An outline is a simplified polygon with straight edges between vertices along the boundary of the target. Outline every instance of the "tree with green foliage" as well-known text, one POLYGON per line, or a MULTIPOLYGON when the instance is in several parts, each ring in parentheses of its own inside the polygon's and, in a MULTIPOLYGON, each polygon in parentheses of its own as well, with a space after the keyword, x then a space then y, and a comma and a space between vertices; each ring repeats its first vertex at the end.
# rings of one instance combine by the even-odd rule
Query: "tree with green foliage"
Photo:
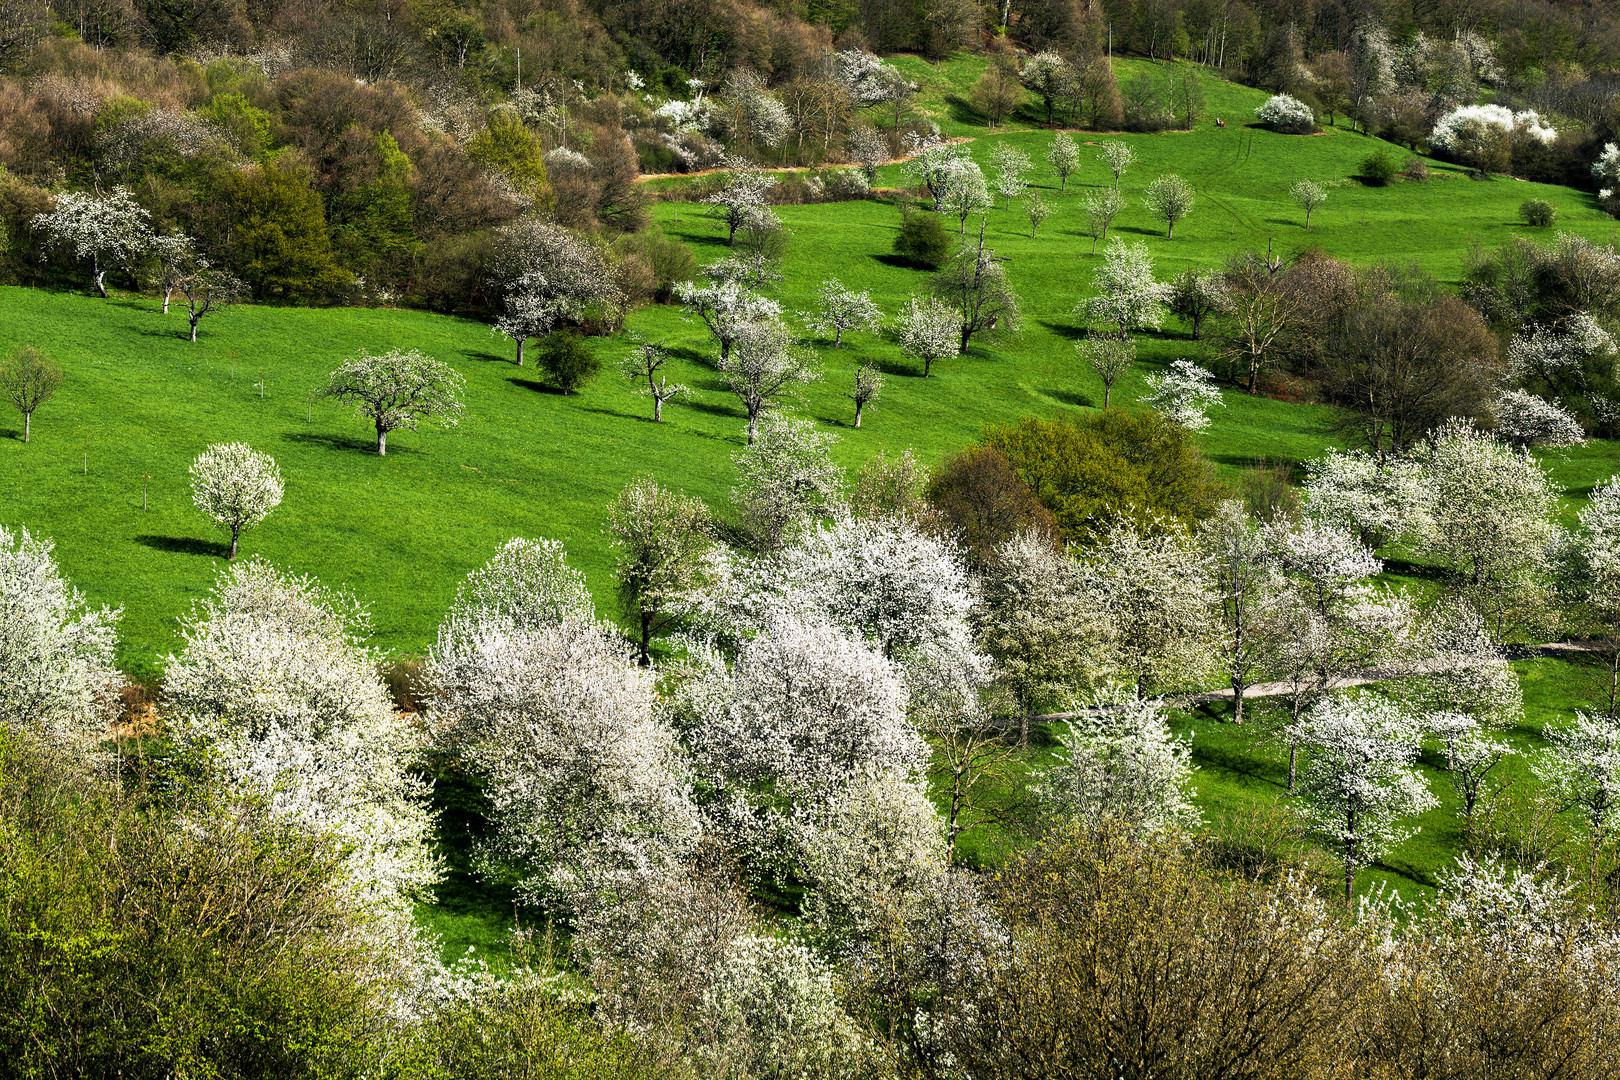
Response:
POLYGON ((31 417, 39 406, 51 398, 62 382, 62 369, 46 353, 31 347, 23 347, 0 362, 0 392, 22 413, 24 420, 23 443, 30 442, 31 417))
POLYGON ((950 255, 951 243, 939 215, 905 208, 904 215, 893 245, 896 254, 913 265, 936 269, 944 264, 950 255))
POLYGON ((535 210, 543 213, 550 210, 555 202, 543 159, 544 149, 539 139, 511 108, 497 108, 489 114, 487 127, 470 141, 466 154, 475 162, 500 174, 521 194, 533 200, 535 210))
POLYGON ((342 256, 344 263, 374 278, 391 270, 403 270, 399 264, 417 248, 411 204, 411 163, 392 135, 384 131, 373 138, 370 153, 361 157, 343 189, 329 200, 328 211, 333 245, 342 256))
POLYGON ((966 353, 974 334, 1007 335, 1016 331, 1020 322, 1018 300, 1007 281, 1002 259, 985 245, 985 228, 982 222, 977 243, 965 243, 948 265, 934 276, 934 292, 939 299, 952 307, 959 319, 960 352, 966 353))
POLYGON ((1017 423, 988 429, 983 442, 1002 452, 1054 516, 1065 538, 1082 544, 1095 538, 1110 523, 1119 519, 1149 530, 1167 521, 1192 528, 1213 512, 1222 490, 1188 430, 1154 413, 1107 410, 1072 419, 1048 420, 1027 417, 1017 423))
POLYGON ((601 361, 577 333, 570 331, 554 331, 543 338, 537 350, 537 364, 555 387, 569 395, 596 376, 601 366, 601 361))
POLYGON ((1195 194, 1191 184, 1176 174, 1165 174, 1155 179, 1146 190, 1143 201, 1151 212, 1167 223, 1167 239, 1172 238, 1175 224, 1190 213, 1195 203, 1195 194))
POLYGON ((320 196, 310 187, 307 173, 298 169, 266 165, 223 173, 215 182, 212 224, 227 255, 227 262, 247 284, 256 300, 312 298, 328 295, 350 284, 350 275, 335 263, 320 196))

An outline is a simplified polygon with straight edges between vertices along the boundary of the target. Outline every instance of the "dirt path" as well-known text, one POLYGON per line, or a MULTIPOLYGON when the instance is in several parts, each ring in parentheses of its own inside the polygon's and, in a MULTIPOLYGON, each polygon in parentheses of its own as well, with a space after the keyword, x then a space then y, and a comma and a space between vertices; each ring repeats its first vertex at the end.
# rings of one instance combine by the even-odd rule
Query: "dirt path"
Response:
MULTIPOLYGON (((1332 691, 1444 670, 1449 666, 1443 660, 1431 660, 1412 665, 1368 668, 1331 683, 1326 689, 1332 691)), ((1601 649, 1601 644, 1586 642, 1553 642, 1508 649, 1509 659, 1525 659, 1537 656, 1556 656, 1601 649)), ((1207 703, 1233 700, 1234 691, 1228 688, 1167 699, 1166 704, 1174 708, 1185 708, 1207 703)), ((1253 684, 1245 689, 1245 700, 1282 696, 1291 692, 1292 685, 1284 680, 1253 684)), ((1033 715, 1028 719, 1038 722, 1068 721, 1095 715, 1095 708, 1076 711, 1033 715)))

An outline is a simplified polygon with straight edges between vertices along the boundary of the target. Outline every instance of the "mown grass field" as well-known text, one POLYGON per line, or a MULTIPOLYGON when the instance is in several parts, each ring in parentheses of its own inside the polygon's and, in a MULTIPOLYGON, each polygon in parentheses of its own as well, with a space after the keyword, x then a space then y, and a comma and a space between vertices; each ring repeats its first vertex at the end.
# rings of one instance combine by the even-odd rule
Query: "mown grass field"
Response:
MULTIPOLYGON (((673 377, 695 391, 666 407, 663 425, 612 369, 631 344, 622 336, 591 343, 606 363, 602 377, 576 395, 560 396, 511 362, 511 345, 480 322, 402 310, 240 307, 204 322, 201 342, 186 342, 183 315, 160 316, 151 297, 114 298, 0 288, 0 348, 45 347, 66 369, 65 386, 35 417, 33 443, 20 442, 20 417, 0 415, 0 524, 54 537, 65 572, 96 602, 124 607, 120 661, 135 676, 152 677, 179 642, 179 620, 220 569, 225 546, 190 505, 187 465, 207 443, 242 440, 278 459, 288 485, 282 506, 244 540, 244 549, 352 591, 373 611, 378 649, 398 656, 424 652, 459 580, 510 536, 556 537, 585 572, 604 611, 611 607, 610 553, 601 530, 606 505, 630 478, 647 473, 721 506, 731 485, 731 457, 743 444, 743 412, 718 379, 704 332, 672 307, 650 307, 632 315, 628 328, 673 350, 673 377), (346 356, 413 347, 454 365, 467 379, 467 416, 458 428, 394 433, 380 459, 367 424, 310 394, 346 356)), ((1532 196, 1560 206, 1559 228, 1603 240, 1618 232, 1587 193, 1502 179, 1475 183, 1453 167, 1431 162, 1433 181, 1369 189, 1354 179, 1361 159, 1382 144, 1339 127, 1311 137, 1280 136, 1248 125, 1263 93, 1208 80, 1208 116, 1194 131, 1126 137, 1140 157, 1122 184, 1131 201, 1114 235, 1150 245, 1162 278, 1252 247, 1288 255, 1313 246, 1354 261, 1405 260, 1455 281, 1470 241, 1490 246, 1526 232, 1516 208, 1532 196), (1162 172, 1179 172, 1196 186, 1200 202, 1171 240, 1140 205, 1140 190, 1162 172), (1327 183, 1331 196, 1306 231, 1286 189, 1298 178, 1327 183)), ((857 333, 838 351, 817 340, 826 375, 794 408, 840 436, 834 456, 851 469, 878 451, 914 450, 929 465, 991 424, 1096 407, 1102 388, 1072 351, 1084 325, 1071 311, 1089 292, 1096 265, 1077 205, 1085 190, 1113 181, 1090 156, 1061 196, 1042 159, 1050 133, 1019 129, 987 137, 961 98, 982 60, 958 59, 936 69, 904 57, 929 82, 918 103, 935 112, 947 134, 977 135, 970 152, 987 168, 995 141, 1012 141, 1038 162, 1033 182, 1058 212, 1032 240, 1022 208, 990 210, 986 232, 1022 298, 1026 325, 1016 337, 940 363, 927 381, 890 341, 857 333), (851 428, 850 370, 868 358, 888 373, 884 396, 859 430, 851 428)), ((781 207, 792 235, 778 296, 790 312, 808 307, 819 283, 831 276, 870 292, 890 316, 929 276, 888 257, 900 214, 888 200, 781 207)), ((1201 445, 1228 476, 1259 458, 1299 465, 1335 444, 1326 408, 1229 391, 1201 445)), ((1278 760, 1239 731, 1204 718, 1185 722, 1195 738, 1201 800, 1213 809, 1276 796, 1278 760)), ((1616 444, 1543 455, 1572 508, 1620 467, 1616 444)), ((700 205, 669 201, 656 206, 656 223, 708 261, 725 254, 723 229, 700 205)), ((1399 882, 1429 882, 1455 839, 1443 807, 1391 865, 1399 882)), ((1116 400, 1133 405, 1147 371, 1201 351, 1174 321, 1142 340, 1140 366, 1115 387, 1116 400)), ((1518 737, 1533 743, 1542 724, 1569 715, 1551 661, 1525 666, 1533 719, 1518 737)), ((439 921, 451 945, 486 937, 487 923, 446 910, 439 921)), ((892 165, 878 181, 890 189, 906 182, 892 165)), ((993 854, 993 836, 966 848, 993 854)), ((1152 66, 1121 62, 1123 76, 1152 66)))

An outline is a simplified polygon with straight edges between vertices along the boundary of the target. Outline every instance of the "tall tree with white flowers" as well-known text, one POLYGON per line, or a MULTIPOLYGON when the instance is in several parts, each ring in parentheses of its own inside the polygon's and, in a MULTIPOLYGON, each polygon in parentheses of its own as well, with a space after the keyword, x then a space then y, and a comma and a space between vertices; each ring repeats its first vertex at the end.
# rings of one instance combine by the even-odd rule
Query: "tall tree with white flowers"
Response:
POLYGON ((464 591, 457 618, 447 622, 430 657, 426 680, 433 690, 429 716, 441 743, 456 750, 484 782, 492 805, 493 835, 479 853, 486 866, 517 877, 520 894, 533 901, 576 905, 605 888, 672 869, 696 844, 701 828, 691 799, 684 754, 660 710, 651 672, 639 667, 628 645, 571 604, 551 611, 558 616, 514 619, 498 604, 482 603, 475 588, 464 591))
POLYGON ((894 330, 897 342, 905 353, 923 361, 923 378, 930 377, 932 364, 939 360, 960 354, 961 317, 952 306, 932 297, 912 296, 904 305, 897 317, 894 330))
POLYGON ((834 435, 818 431, 810 421, 771 417, 762 422, 757 439, 733 456, 737 478, 731 494, 750 545, 761 551, 774 551, 811 519, 829 514, 837 502, 844 474, 829 458, 834 435))
POLYGON ((727 175, 721 187, 705 200, 714 207, 714 214, 726 225, 728 233, 727 244, 734 243, 738 231, 746 225, 752 215, 768 210, 769 193, 778 183, 777 178, 765 172, 749 159, 740 155, 728 155, 724 160, 727 175))
POLYGON ((1299 783, 1301 817, 1308 830, 1331 850, 1343 866, 1345 899, 1352 900, 1356 873, 1392 851, 1417 831, 1410 819, 1438 804, 1415 765, 1423 734, 1422 724, 1399 705, 1365 696, 1340 696, 1325 698, 1300 721, 1300 740, 1308 747, 1307 762, 1299 783))
POLYGON ((362 645, 369 628, 365 614, 352 599, 256 558, 230 566, 183 624, 184 649, 167 663, 164 685, 165 717, 179 749, 195 754, 210 773, 240 793, 263 798, 275 818, 344 844, 351 888, 380 918, 378 932, 399 943, 415 939, 410 905, 428 895, 439 874, 424 783, 409 769, 421 745, 414 727, 394 711, 392 698, 378 674, 378 657, 362 645))
POLYGON ((841 348, 843 333, 855 330, 877 330, 882 324, 882 315, 868 292, 848 289, 834 277, 823 282, 818 290, 816 305, 807 315, 806 324, 813 328, 832 332, 834 336, 834 348, 841 348))
POLYGON ((706 283, 686 282, 675 286, 675 297, 682 303, 684 312, 701 320, 718 345, 721 364, 729 361, 731 349, 744 329, 756 323, 776 319, 782 314, 781 305, 756 293, 740 282, 729 278, 706 283))
POLYGON ((455 426, 465 409, 461 400, 465 379, 447 364, 413 350, 395 350, 379 355, 365 354, 348 360, 330 375, 322 394, 350 405, 376 429, 378 455, 386 455, 387 435, 395 429, 416 430, 422 420, 431 420, 446 426, 455 426))
POLYGON ((1138 698, 1129 688, 1116 688, 1115 692, 1099 694, 1085 717, 1068 722, 1057 735, 1061 747, 1056 762, 1043 773, 1034 790, 1045 811, 1065 820, 1094 828, 1117 822, 1149 834, 1191 827, 1200 820, 1190 791, 1190 742, 1171 734, 1163 701, 1138 698))
POLYGON ((1157 328, 1162 321, 1171 292, 1170 284, 1156 281, 1153 275, 1153 261, 1144 242, 1133 243, 1116 241, 1105 250, 1103 266, 1096 272, 1095 283, 1096 294, 1076 308, 1090 318, 1114 327, 1115 335, 1122 340, 1128 338, 1132 330, 1157 328))
POLYGON ((152 235, 149 212, 138 203, 128 189, 120 187, 103 194, 88 192, 64 192, 56 196, 52 211, 34 216, 33 225, 45 236, 48 247, 69 250, 76 258, 90 263, 93 283, 103 299, 108 297, 104 278, 109 270, 129 267, 149 248, 152 235))
POLYGON ((739 327, 730 353, 717 364, 729 388, 743 406, 747 419, 747 437, 750 445, 755 442, 762 417, 779 406, 783 399, 803 385, 819 380, 815 355, 796 341, 784 323, 776 319, 761 319, 739 327))
POLYGON ((213 444, 194 460, 190 469, 193 503, 207 518, 231 537, 229 559, 236 559, 241 532, 259 525, 280 502, 284 493, 283 481, 277 463, 267 455, 241 443, 213 444))
POLYGON ((1201 552, 1184 532, 1168 524, 1143 534, 1126 522, 1115 522, 1085 556, 1083 564, 1095 581, 1113 626, 1112 661, 1115 670, 1130 681, 1139 697, 1146 697, 1150 688, 1186 685, 1212 666, 1215 629, 1212 618, 1212 590, 1208 566, 1201 552))
POLYGON ((1080 160, 1079 148, 1067 132, 1059 132, 1053 139, 1046 150, 1046 160, 1060 181, 1060 193, 1066 192, 1066 183, 1078 168, 1080 160))

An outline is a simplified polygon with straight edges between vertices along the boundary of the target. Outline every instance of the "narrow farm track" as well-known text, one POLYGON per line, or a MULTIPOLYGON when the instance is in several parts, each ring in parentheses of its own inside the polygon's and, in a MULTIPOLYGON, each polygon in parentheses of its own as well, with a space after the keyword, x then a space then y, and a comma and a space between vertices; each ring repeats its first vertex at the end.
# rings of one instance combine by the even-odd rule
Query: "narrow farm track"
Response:
MULTIPOLYGON (((1446 670, 1449 665, 1440 659, 1395 667, 1379 667, 1364 669, 1334 681, 1325 687, 1328 692, 1446 670)), ((1553 642, 1511 649, 1508 659, 1559 656, 1602 648, 1599 644, 1587 642, 1553 642)), ((1167 704, 1174 708, 1185 709, 1202 704, 1234 700, 1234 692, 1230 687, 1168 699, 1167 704)), ((1245 700, 1283 696, 1293 691, 1294 686, 1286 680, 1252 684, 1244 691, 1245 700)), ((1083 710, 1032 715, 1029 719, 1039 722, 1063 722, 1097 715, 1098 709, 1083 710)))

